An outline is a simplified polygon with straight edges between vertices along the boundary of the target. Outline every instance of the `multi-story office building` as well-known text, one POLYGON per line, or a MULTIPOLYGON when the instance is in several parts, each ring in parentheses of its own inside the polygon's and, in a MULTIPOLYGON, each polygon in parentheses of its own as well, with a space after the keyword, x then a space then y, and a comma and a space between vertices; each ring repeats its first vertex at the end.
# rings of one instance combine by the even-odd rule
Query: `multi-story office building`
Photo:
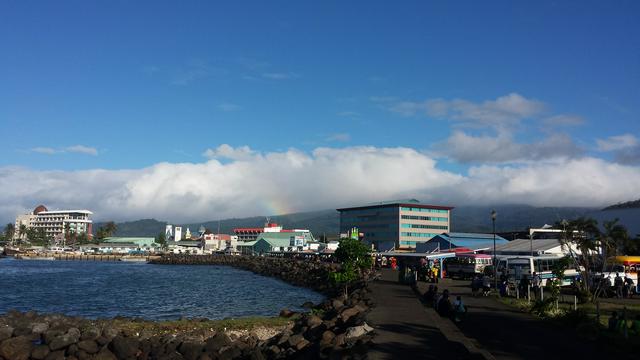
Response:
POLYGON ((365 242, 373 245, 377 250, 400 249, 414 249, 417 243, 427 242, 434 236, 450 231, 450 215, 453 207, 421 204, 417 199, 384 202, 368 205, 337 209, 340 213, 340 232, 345 233, 354 227, 358 228, 365 242))
POLYGON ((60 238, 67 232, 74 234, 86 233, 90 238, 92 233, 92 221, 89 216, 93 214, 90 210, 60 210, 50 211, 44 206, 40 204, 32 213, 20 215, 16 218, 16 238, 24 238, 25 234, 19 234, 20 225, 24 225, 28 228, 44 229, 47 238, 52 239, 60 238))

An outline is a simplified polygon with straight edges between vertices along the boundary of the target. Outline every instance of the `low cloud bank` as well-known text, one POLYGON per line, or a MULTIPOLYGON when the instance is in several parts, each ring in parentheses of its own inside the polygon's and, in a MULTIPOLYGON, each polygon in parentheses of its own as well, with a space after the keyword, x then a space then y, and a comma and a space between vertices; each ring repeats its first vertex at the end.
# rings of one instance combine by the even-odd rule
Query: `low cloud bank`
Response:
POLYGON ((204 152, 209 160, 202 163, 161 163, 141 169, 127 170, 40 171, 21 167, 0 167, 0 219, 12 222, 17 214, 30 210, 41 203, 51 208, 85 208, 93 211, 95 220, 125 220, 151 217, 176 222, 200 221, 223 218, 273 214, 338 207, 396 198, 414 197, 430 202, 454 205, 517 203, 538 206, 601 206, 637 198, 640 193, 640 167, 613 163, 590 157, 558 159, 513 165, 487 165, 471 167, 466 175, 440 169, 435 159, 414 149, 401 147, 393 148, 364 147, 318 148, 308 154, 292 148, 288 151, 261 153, 245 147, 233 148, 226 144, 204 152))

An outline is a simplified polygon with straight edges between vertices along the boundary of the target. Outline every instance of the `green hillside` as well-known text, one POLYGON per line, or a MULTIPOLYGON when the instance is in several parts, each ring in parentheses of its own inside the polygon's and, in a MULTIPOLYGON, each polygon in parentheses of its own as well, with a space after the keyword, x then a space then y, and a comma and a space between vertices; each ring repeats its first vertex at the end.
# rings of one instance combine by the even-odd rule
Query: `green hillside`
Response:
MULTIPOLYGON (((496 231, 501 232, 516 231, 523 230, 531 226, 541 226, 545 224, 550 224, 563 219, 571 219, 591 214, 598 209, 570 207, 545 207, 539 208, 522 205, 503 205, 494 207, 486 206, 466 206, 454 208, 452 218, 452 230, 459 232, 491 232, 491 222, 490 211, 495 208, 498 214, 496 225, 496 231)), ((270 217, 271 221, 279 224, 288 229, 297 228, 303 228, 310 229, 315 236, 325 235, 336 236, 339 226, 339 216, 335 209, 297 213, 270 217)), ((221 233, 232 233, 233 228, 242 227, 260 227, 264 225, 267 217, 259 216, 257 217, 224 219, 219 221, 210 221, 201 223, 181 224, 172 224, 187 227, 194 233, 202 225, 216 233, 219 227, 221 233)), ((154 236, 163 231, 167 222, 153 219, 145 219, 134 221, 118 223, 117 236, 154 236)), ((93 225, 95 231, 103 223, 97 223, 93 225)))

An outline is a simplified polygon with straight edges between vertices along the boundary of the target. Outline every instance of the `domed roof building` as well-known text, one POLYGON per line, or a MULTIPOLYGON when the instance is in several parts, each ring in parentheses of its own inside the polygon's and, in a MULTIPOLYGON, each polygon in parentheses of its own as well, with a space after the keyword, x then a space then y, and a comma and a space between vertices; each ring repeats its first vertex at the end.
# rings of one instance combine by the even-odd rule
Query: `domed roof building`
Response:
POLYGON ((34 209, 33 214, 34 215, 36 215, 40 213, 41 212, 48 211, 48 210, 45 206, 41 204, 34 209))

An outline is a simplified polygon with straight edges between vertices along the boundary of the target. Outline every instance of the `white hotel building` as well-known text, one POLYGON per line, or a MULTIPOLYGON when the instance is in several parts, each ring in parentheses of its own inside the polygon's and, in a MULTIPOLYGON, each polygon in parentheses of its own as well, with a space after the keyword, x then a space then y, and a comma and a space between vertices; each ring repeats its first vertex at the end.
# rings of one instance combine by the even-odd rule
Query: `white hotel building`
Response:
POLYGON ((80 234, 85 232, 90 238, 92 235, 92 221, 90 217, 93 213, 88 210, 61 210, 49 211, 44 205, 39 205, 33 212, 17 216, 15 224, 16 231, 14 236, 17 240, 25 235, 19 233, 20 226, 24 224, 27 228, 44 229, 47 237, 51 239, 60 239, 64 236, 68 223, 68 229, 70 233, 80 234))

